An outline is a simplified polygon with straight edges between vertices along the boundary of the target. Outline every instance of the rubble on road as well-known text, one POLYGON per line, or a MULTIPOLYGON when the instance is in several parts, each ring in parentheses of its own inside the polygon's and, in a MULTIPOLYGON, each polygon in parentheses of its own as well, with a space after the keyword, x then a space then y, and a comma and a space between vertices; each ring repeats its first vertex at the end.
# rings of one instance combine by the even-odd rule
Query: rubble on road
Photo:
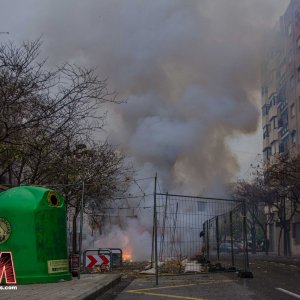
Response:
POLYGON ((196 261, 192 261, 185 264, 184 274, 185 273, 200 273, 207 272, 207 267, 205 267, 205 266, 201 264, 196 261))
MULTIPOLYGON (((158 264, 159 270, 158 270, 160 274, 172 274, 193 273, 199 273, 208 272, 210 266, 206 263, 199 263, 198 260, 189 260, 185 258, 185 259, 181 260, 177 259, 171 259, 167 260, 164 262, 159 261, 158 264)), ((150 264, 146 266, 145 270, 141 271, 140 274, 153 275, 157 272, 154 271, 156 271, 155 267, 151 267, 151 264, 150 264)))

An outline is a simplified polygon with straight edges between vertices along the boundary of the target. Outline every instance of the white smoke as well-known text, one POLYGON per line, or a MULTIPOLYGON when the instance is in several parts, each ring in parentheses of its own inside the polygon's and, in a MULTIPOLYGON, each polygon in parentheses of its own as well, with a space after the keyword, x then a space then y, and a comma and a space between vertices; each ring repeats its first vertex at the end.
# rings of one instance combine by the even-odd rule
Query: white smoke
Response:
MULTIPOLYGON (((224 191, 223 187, 232 180, 239 168, 236 157, 227 146, 227 140, 242 134, 249 134, 256 131, 259 118, 258 100, 261 48, 265 31, 271 29, 289 1, 273 0, 151 0, 92 0, 86 1, 48 0, 43 1, 31 0, 28 7, 21 1, 5 1, 5 6, 1 8, 2 20, 6 20, 5 30, 15 31, 11 38, 35 38, 41 35, 44 41, 43 50, 49 57, 49 65, 66 61, 96 67, 104 77, 108 77, 111 88, 117 90, 120 98, 128 99, 127 103, 114 107, 109 126, 109 139, 120 146, 125 153, 133 159, 136 169, 142 169, 142 174, 153 176, 156 171, 163 183, 161 188, 192 194, 212 193, 221 196, 224 191), (15 15, 16 2, 22 15, 15 15), (26 27, 17 21, 22 20, 26 27)), ((130 227, 126 232, 115 233, 115 237, 126 235, 134 245, 151 233, 151 225, 143 226, 144 218, 139 218, 139 225, 135 224, 134 228, 145 228, 145 232, 138 232, 130 227)), ((108 236, 110 241, 114 230, 108 236)))
MULTIPOLYGON (((65 61, 96 67, 104 77, 108 77, 112 88, 117 90, 120 98, 128 98, 128 103, 114 108, 114 117, 110 121, 110 139, 122 147, 125 152, 134 159, 138 167, 150 163, 163 180, 166 189, 175 189, 192 193, 215 190, 222 191, 221 185, 230 181, 239 169, 236 157, 230 153, 226 141, 236 135, 254 133, 258 126, 259 112, 256 106, 259 83, 261 47, 265 32, 274 26, 288 1, 272 0, 214 0, 162 0, 129 0, 49 1, 30 0, 26 6, 20 1, 9 1, 1 12, 12 11, 17 2, 22 15, 9 18, 26 21, 26 28, 18 28, 14 34, 23 38, 35 38, 41 35, 44 41, 43 51, 49 58, 49 64, 57 64, 65 61)), ((12 27, 12 33, 15 26, 19 24, 16 20, 12 27)), ((9 24, 12 22, 3 15, 9 24)))

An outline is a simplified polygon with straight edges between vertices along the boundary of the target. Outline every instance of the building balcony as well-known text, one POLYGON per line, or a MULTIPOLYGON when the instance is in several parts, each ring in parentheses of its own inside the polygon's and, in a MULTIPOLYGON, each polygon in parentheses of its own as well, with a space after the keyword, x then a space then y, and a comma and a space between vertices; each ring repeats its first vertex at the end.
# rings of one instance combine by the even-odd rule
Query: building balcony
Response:
POLYGON ((279 110, 280 114, 282 114, 287 110, 288 106, 288 104, 286 100, 285 100, 279 104, 279 110))
POLYGON ((269 123, 269 118, 268 114, 264 115, 262 117, 262 125, 264 126, 269 123))
POLYGON ((271 119, 277 116, 278 114, 278 109, 277 105, 272 105, 269 110, 268 117, 270 122, 271 120, 271 119))
POLYGON ((264 149, 270 146, 269 136, 265 136, 263 140, 263 147, 264 149))
POLYGON ((279 134, 282 140, 283 139, 289 134, 289 131, 288 126, 283 126, 285 127, 281 127, 279 131, 279 134))
POLYGON ((269 142, 271 143, 278 140, 279 138, 278 130, 276 129, 272 130, 271 130, 269 134, 269 142))

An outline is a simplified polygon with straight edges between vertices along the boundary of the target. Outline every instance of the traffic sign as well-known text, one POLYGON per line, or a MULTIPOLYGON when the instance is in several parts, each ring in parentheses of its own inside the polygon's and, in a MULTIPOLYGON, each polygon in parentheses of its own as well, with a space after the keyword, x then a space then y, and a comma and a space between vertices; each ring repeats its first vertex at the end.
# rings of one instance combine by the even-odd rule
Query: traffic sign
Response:
POLYGON ((98 255, 86 255, 86 260, 85 267, 88 268, 93 268, 98 266, 105 267, 103 268, 109 269, 110 267, 110 256, 108 255, 100 254, 98 255))

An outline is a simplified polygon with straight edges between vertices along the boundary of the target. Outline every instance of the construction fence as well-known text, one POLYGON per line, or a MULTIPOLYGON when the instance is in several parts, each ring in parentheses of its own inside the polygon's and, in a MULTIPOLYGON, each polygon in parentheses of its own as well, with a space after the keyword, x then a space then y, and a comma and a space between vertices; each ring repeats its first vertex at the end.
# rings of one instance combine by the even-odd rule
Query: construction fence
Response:
POLYGON ((153 246, 153 259, 157 268, 161 265, 160 272, 175 272, 182 273, 217 270, 228 270, 241 272, 241 274, 250 274, 248 249, 249 245, 248 239, 250 234, 247 229, 247 208, 245 202, 236 201, 228 199, 222 199, 198 197, 180 195, 156 193, 154 203, 154 223, 153 246))

